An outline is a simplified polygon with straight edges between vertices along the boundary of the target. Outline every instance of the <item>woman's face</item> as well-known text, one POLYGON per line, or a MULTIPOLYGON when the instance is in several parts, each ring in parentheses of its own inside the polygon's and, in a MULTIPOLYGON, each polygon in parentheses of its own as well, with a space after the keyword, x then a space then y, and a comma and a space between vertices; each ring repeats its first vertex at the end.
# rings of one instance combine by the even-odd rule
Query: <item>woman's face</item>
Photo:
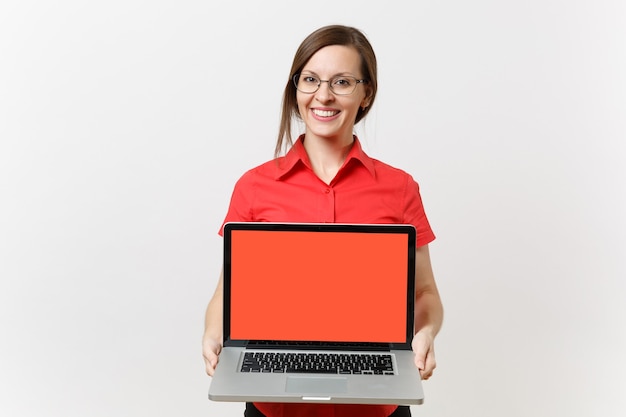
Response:
MULTIPOLYGON (((297 102, 300 115, 306 126, 306 137, 315 136, 321 138, 351 141, 353 132, 355 118, 360 107, 365 107, 369 104, 366 95, 366 83, 358 83, 353 93, 348 95, 337 95, 331 91, 328 82, 322 82, 318 90, 314 93, 304 93, 297 90, 297 102)), ((313 55, 303 68, 301 73, 315 77, 320 80, 330 80, 337 76, 349 76, 360 80, 363 75, 360 70, 361 64, 360 56, 354 48, 340 45, 332 45, 321 49, 313 55)))

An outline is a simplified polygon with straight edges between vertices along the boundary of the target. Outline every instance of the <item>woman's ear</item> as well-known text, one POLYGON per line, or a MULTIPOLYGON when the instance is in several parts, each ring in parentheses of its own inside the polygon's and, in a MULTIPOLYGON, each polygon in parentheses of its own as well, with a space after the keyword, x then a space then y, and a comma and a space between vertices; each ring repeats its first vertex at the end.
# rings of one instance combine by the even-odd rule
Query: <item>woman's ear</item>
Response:
POLYGON ((366 95, 362 101, 360 105, 360 106, 363 110, 369 106, 370 104, 372 93, 370 89, 368 88, 367 87, 366 94, 366 95))

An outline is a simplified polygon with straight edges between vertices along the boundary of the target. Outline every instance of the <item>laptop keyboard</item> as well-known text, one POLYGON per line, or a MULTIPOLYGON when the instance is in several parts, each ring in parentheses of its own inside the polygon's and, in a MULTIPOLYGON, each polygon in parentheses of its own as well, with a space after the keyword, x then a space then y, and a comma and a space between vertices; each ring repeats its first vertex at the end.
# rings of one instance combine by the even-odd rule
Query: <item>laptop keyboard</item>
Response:
POLYGON ((355 354, 276 352, 245 352, 242 365, 241 372, 286 373, 331 374, 390 375, 394 375, 392 356, 388 354, 355 354))

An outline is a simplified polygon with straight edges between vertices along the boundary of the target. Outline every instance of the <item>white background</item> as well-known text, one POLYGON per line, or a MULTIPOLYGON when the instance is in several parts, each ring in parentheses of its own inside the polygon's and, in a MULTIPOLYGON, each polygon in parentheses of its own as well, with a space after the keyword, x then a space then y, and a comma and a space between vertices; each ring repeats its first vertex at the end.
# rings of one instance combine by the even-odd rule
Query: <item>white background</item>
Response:
POLYGON ((10 416, 242 416, 242 404, 209 402, 200 345, 204 310, 216 283, 221 264, 221 239, 217 235, 235 181, 245 170, 271 158, 277 132, 281 95, 295 49, 307 34, 325 24, 340 23, 362 28, 372 43, 379 59, 380 89, 373 111, 357 131, 368 154, 410 172, 420 183, 427 212, 438 238, 430 248, 446 312, 445 325, 437 341, 438 370, 425 385, 426 404, 412 409, 415 416, 621 416, 625 415, 626 289, 626 3, 620 0, 431 1, 409 2, 316 1, 312 3, 252 1, 232 2, 120 0, 104 2, 3 1, 0 17, 0 414, 10 416))

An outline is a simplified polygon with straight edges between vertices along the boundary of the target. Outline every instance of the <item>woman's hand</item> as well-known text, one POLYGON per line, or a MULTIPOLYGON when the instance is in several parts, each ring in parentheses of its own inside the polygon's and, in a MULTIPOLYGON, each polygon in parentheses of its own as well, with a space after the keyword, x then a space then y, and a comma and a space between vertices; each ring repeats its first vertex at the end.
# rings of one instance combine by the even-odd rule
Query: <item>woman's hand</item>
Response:
POLYGON ((219 355, 221 351, 222 347, 220 342, 213 339, 205 336, 203 339, 203 355, 205 363, 206 371, 209 376, 213 376, 217 365, 219 360, 219 355))
POLYGON ((428 329, 422 329, 416 333, 412 341, 412 348, 415 355, 415 363, 420 372, 421 377, 423 380, 427 380, 431 377, 436 366, 434 347, 434 337, 428 329))
POLYGON ((222 349, 222 337, 223 332, 222 328, 223 306, 223 271, 219 279, 215 292, 208 305, 205 315, 205 329, 202 342, 203 355, 205 363, 206 371, 209 376, 213 376, 214 372, 219 360, 219 355, 222 349))
POLYGON ((427 380, 431 377, 436 365, 434 349, 434 340, 441 327, 443 319, 443 309, 432 270, 429 252, 428 245, 420 246, 416 251, 416 265, 415 284, 416 288, 415 309, 415 328, 417 331, 413 337, 412 348, 415 355, 415 363, 423 380, 427 380))

